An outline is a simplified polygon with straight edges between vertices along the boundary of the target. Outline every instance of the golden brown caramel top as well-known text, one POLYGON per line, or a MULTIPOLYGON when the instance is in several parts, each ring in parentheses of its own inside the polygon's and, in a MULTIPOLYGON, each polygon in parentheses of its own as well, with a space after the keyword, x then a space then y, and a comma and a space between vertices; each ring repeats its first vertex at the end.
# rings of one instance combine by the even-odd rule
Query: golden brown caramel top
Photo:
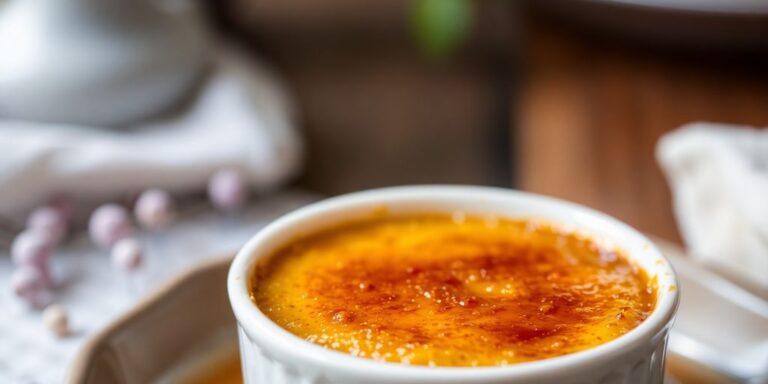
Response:
POLYGON ((382 361, 441 366, 492 366, 549 358, 589 348, 620 336, 640 324, 654 309, 655 289, 644 271, 633 264, 618 250, 603 248, 588 238, 538 221, 517 221, 488 217, 467 217, 458 214, 451 216, 422 216, 378 219, 345 225, 293 242, 257 267, 251 280, 252 298, 261 311, 286 330, 311 342, 353 355, 382 361))

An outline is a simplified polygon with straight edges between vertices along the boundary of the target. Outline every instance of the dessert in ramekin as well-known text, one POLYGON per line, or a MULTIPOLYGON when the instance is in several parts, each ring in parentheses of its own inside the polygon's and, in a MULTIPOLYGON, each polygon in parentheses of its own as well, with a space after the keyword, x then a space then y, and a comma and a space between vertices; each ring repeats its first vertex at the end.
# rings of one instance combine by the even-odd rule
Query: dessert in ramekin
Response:
POLYGON ((448 186, 417 186, 374 190, 337 197, 302 208, 275 221, 256 235, 237 255, 228 275, 229 297, 238 322, 244 378, 249 383, 662 383, 666 339, 679 298, 673 270, 648 239, 621 222, 587 208, 545 197, 495 188, 448 186))

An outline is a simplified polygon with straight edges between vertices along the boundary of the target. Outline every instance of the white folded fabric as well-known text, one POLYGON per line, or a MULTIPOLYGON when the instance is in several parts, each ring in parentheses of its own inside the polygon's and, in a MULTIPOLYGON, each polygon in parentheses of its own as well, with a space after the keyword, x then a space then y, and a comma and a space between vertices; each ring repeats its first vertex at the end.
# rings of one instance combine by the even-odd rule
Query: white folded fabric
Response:
POLYGON ((758 129, 747 127, 708 123, 692 123, 662 137, 657 146, 657 158, 666 174, 672 189, 677 220, 690 254, 735 275, 746 283, 763 291, 768 290, 768 129, 758 129))
POLYGON ((268 189, 284 181, 297 171, 301 157, 301 143, 292 121, 293 111, 283 87, 263 65, 230 47, 221 49, 215 67, 193 100, 178 113, 139 126, 117 129, 0 120, 0 215, 18 214, 41 202, 53 193, 66 193, 79 199, 98 200, 111 199, 149 187, 165 188, 173 192, 186 192, 203 189, 210 175, 222 167, 237 167, 248 176, 255 189, 268 189))

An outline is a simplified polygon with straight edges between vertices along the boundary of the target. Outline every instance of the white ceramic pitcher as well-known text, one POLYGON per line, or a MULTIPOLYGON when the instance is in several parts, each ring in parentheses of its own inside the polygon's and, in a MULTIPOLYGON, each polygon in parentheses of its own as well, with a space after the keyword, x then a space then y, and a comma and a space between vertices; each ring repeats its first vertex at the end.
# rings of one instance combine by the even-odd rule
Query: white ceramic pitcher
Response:
POLYGON ((9 118, 103 126, 121 126, 150 117, 169 108, 180 100, 200 77, 208 63, 207 40, 202 25, 188 9, 161 7, 158 3, 146 0, 0 0, 0 118, 9 118))

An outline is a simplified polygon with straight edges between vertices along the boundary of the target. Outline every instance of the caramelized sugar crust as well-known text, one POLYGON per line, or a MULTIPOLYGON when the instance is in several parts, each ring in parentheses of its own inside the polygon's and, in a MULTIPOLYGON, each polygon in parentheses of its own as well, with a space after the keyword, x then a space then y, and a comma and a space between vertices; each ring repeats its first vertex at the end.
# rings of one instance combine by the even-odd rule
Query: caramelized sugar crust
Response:
POLYGON ((495 366, 548 358, 586 349, 621 336, 645 320, 655 306, 655 288, 644 271, 630 262, 619 250, 603 248, 587 237, 567 232, 549 224, 535 221, 516 221, 490 217, 466 217, 457 213, 452 216, 424 216, 379 219, 346 225, 297 241, 275 253, 267 262, 258 266, 251 278, 252 300, 272 320, 288 331, 311 342, 356 356, 383 361, 436 366, 495 366))

